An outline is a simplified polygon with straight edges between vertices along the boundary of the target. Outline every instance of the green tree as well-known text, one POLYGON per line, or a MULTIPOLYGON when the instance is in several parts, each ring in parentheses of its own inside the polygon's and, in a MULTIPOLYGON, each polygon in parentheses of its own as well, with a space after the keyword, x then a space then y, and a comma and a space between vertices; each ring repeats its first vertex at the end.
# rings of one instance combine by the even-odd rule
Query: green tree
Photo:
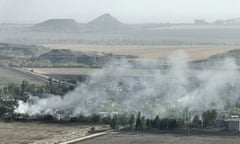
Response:
POLYGON ((231 110, 231 114, 240 116, 240 108, 235 108, 231 110))
POLYGON ((131 130, 134 130, 134 128, 136 124, 136 119, 134 114, 132 114, 129 121, 129 125, 131 130))
POLYGON ((216 110, 209 110, 205 112, 204 111, 202 115, 203 121, 206 126, 210 126, 214 124, 214 122, 216 119, 218 114, 217 114, 216 110))
POLYGON ((27 81, 23 80, 21 86, 21 96, 24 96, 24 94, 26 90, 29 83, 27 81))
POLYGON ((199 126, 201 123, 200 119, 198 115, 195 115, 192 123, 194 126, 199 126))

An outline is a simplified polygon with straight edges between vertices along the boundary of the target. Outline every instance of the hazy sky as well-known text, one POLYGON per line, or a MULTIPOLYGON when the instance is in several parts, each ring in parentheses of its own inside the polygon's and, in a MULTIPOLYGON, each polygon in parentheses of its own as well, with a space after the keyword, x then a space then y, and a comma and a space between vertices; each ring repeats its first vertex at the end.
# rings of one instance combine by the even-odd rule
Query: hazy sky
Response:
POLYGON ((121 21, 127 23, 133 23, 164 22, 190 22, 196 18, 209 20, 220 19, 224 19, 231 18, 240 17, 240 0, 0 0, 0 22, 36 22, 44 20, 51 18, 73 18, 81 22, 87 22, 92 19, 104 13, 110 13, 121 21))

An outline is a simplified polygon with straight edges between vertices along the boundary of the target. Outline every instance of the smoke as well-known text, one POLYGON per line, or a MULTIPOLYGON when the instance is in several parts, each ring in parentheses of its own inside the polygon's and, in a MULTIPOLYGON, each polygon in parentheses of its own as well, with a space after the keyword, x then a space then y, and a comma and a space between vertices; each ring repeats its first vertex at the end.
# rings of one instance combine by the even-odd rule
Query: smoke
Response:
POLYGON ((86 115, 96 114, 102 112, 136 113, 136 112, 140 111, 148 117, 152 117, 158 115, 161 117, 170 116, 178 117, 182 116, 182 111, 186 108, 193 112, 200 112, 209 109, 226 110, 229 108, 234 107, 239 98, 240 88, 240 83, 238 67, 235 63, 234 59, 229 58, 221 61, 216 61, 210 65, 205 65, 198 69, 190 67, 186 56, 183 52, 179 52, 168 59, 168 68, 156 68, 159 63, 147 62, 145 60, 138 62, 142 65, 148 65, 148 68, 136 68, 136 65, 125 60, 116 61, 112 62, 99 71, 91 75, 85 83, 80 83, 74 91, 68 93, 63 97, 53 95, 47 98, 35 100, 34 104, 20 102, 18 107, 15 111, 19 113, 23 113, 31 115, 39 114, 42 110, 46 113, 53 114, 53 111, 57 109, 68 109, 72 111, 74 116, 81 114, 86 115), (149 65, 155 65, 151 69, 149 65))

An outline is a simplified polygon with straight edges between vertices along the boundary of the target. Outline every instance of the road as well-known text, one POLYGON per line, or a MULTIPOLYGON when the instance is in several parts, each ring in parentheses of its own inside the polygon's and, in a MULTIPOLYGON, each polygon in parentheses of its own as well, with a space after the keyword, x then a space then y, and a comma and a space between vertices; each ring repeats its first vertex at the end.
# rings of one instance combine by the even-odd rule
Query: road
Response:
MULTIPOLYGON (((39 80, 45 82, 43 83, 48 83, 50 78, 50 77, 39 73, 33 72, 25 68, 11 68, 11 69, 23 74, 28 75, 30 77, 32 77, 39 80)), ((59 83, 71 86, 75 86, 74 84, 63 81, 58 80, 53 78, 51 78, 52 80, 52 82, 59 83)))

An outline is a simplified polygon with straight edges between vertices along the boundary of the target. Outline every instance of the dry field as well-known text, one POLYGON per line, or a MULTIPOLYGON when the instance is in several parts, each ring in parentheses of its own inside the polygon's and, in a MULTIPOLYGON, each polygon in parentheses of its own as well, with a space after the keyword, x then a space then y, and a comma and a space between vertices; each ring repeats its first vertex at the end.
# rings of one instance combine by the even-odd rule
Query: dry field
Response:
MULTIPOLYGON (((21 123, 20 122, 8 123, 0 122, 0 143, 3 144, 30 144, 28 143, 35 144, 52 144, 62 142, 73 139, 81 137, 86 136, 93 125, 77 124, 76 122, 75 124, 71 123, 39 123, 35 122, 21 123)), ((101 129, 104 127, 102 126, 96 126, 96 129, 101 129)))
POLYGON ((137 133, 133 134, 111 134, 100 137, 93 139, 77 143, 78 144, 239 144, 240 142, 240 137, 238 136, 225 136, 197 135, 193 135, 189 136, 185 135, 167 134, 145 134, 141 133, 135 134, 137 133))
POLYGON ((29 74, 30 73, 26 73, 19 71, 18 71, 14 69, 6 67, 0 67, 0 87, 6 86, 6 85, 10 83, 21 84, 23 80, 26 80, 30 82, 31 83, 32 83, 40 85, 44 84, 44 81, 43 80, 38 78, 34 76, 29 74))
POLYGON ((239 49, 240 47, 238 46, 224 46, 226 45, 220 46, 222 45, 216 46, 201 45, 197 46, 135 46, 137 45, 129 46, 124 45, 114 46, 94 45, 44 45, 47 47, 54 49, 70 49, 76 51, 82 51, 86 52, 88 51, 103 52, 116 54, 120 54, 127 55, 129 54, 138 56, 149 59, 157 59, 164 60, 166 59, 177 51, 180 50, 184 51, 189 57, 190 60, 196 60, 205 59, 213 55, 227 52, 228 51, 234 49, 239 49))

